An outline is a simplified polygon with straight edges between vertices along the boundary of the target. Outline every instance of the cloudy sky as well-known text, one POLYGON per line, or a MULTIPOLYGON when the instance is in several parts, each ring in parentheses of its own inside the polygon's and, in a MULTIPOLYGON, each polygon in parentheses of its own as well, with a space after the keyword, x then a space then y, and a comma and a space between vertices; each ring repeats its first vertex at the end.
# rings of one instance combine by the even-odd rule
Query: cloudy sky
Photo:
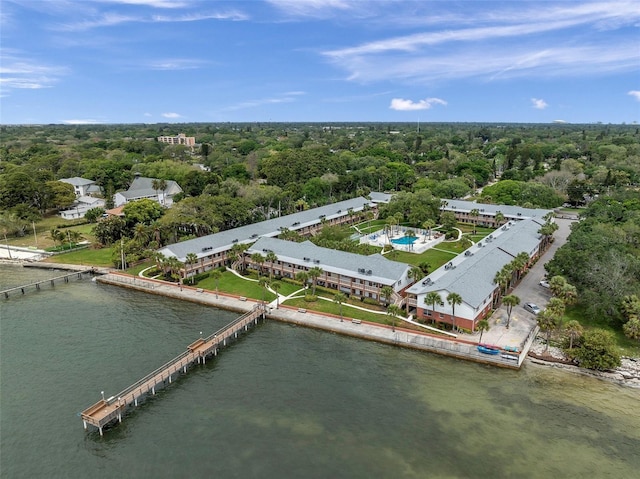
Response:
POLYGON ((629 123, 640 121, 640 9, 638 1, 518 1, 282 0, 2 0, 0 11, 0 123, 110 123, 300 121, 518 122, 629 123))

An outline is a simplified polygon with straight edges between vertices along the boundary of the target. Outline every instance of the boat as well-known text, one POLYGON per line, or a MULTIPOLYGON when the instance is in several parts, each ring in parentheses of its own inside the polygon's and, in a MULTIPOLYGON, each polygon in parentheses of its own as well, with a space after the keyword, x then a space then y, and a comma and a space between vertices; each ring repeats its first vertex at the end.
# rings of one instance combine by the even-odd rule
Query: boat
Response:
POLYGON ((500 353, 500 350, 496 348, 488 347, 484 345, 478 345, 477 348, 480 353, 492 355, 496 355, 500 353))
POLYGON ((518 361, 519 359, 519 357, 515 355, 509 354, 503 354, 500 356, 504 359, 518 361))

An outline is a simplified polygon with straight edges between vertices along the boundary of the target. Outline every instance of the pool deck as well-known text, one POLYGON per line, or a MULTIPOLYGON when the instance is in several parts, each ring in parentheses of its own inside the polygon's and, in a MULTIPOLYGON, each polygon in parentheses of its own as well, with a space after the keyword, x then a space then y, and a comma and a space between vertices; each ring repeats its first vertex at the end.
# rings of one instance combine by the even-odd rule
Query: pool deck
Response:
POLYGON ((432 232, 431 237, 422 230, 413 230, 416 234, 416 240, 411 244, 401 244, 391 242, 405 237, 404 231, 388 236, 381 230, 363 236, 359 239, 361 244, 369 244, 373 246, 383 247, 386 245, 391 244, 396 250, 409 252, 419 254, 437 245, 445 240, 445 235, 437 231, 432 232))

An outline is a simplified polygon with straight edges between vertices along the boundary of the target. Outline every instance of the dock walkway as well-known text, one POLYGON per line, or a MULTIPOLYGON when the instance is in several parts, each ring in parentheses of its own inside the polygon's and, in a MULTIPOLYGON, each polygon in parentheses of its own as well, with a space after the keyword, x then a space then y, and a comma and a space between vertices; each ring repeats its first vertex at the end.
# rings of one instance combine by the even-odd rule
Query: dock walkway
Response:
POLYGON ((48 283, 53 287, 56 281, 63 281, 68 283, 70 278, 75 277, 82 279, 82 274, 93 274, 94 270, 91 268, 68 273, 52 278, 10 288, 0 291, 0 295, 4 296, 5 300, 9 298, 10 293, 20 292, 24 295, 27 289, 33 288, 38 291, 42 285, 46 285, 48 283))
POLYGON ((206 338, 199 338, 189 345, 186 351, 166 363, 117 394, 106 399, 104 397, 99 401, 86 409, 80 414, 85 430, 91 425, 99 429, 102 436, 104 426, 117 419, 121 423, 123 412, 131 405, 137 406, 140 398, 150 392, 155 395, 157 387, 171 383, 174 376, 180 373, 186 373, 189 366, 195 363, 204 364, 208 356, 216 356, 220 347, 226 346, 229 341, 237 337, 239 332, 246 331, 251 324, 257 324, 259 318, 264 317, 265 307, 259 303, 251 310, 206 338))

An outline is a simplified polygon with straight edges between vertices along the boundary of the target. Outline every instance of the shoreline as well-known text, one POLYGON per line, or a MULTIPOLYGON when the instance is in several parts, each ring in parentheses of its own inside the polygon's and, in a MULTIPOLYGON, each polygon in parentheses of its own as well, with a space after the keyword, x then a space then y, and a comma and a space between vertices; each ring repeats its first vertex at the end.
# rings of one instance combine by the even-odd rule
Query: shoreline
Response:
MULTIPOLYGON (((396 327, 396 331, 392 332, 390 327, 365 321, 357 322, 347 318, 343 321, 331 315, 310 311, 301 312, 296 308, 281 304, 279 309, 271 308, 267 314, 268 318, 296 325, 407 348, 430 352, 459 359, 511 369, 520 369, 526 362, 539 366, 555 368, 570 373, 591 377, 635 389, 640 389, 640 358, 623 357, 623 364, 614 371, 599 371, 582 368, 570 362, 558 348, 550 347, 547 354, 542 352, 544 345, 541 338, 534 336, 526 351, 523 351, 517 365, 513 363, 490 361, 476 353, 470 356, 469 352, 475 350, 477 343, 464 340, 449 340, 442 337, 396 327), (454 347, 434 347, 433 342, 415 340, 420 337, 435 339, 442 344, 456 345, 463 344, 466 348, 454 347), (337 324, 327 323, 329 319, 337 324)), ((142 278, 118 272, 112 268, 101 268, 81 265, 20 261, 4 261, 0 263, 20 265, 24 267, 41 269, 75 271, 91 269, 97 274, 96 281, 180 300, 184 300, 235 312, 244 313, 250 310, 259 301, 219 292, 216 296, 215 292, 187 286, 180 287, 163 281, 142 278), (121 278, 114 281, 104 277, 108 275, 121 278)))

